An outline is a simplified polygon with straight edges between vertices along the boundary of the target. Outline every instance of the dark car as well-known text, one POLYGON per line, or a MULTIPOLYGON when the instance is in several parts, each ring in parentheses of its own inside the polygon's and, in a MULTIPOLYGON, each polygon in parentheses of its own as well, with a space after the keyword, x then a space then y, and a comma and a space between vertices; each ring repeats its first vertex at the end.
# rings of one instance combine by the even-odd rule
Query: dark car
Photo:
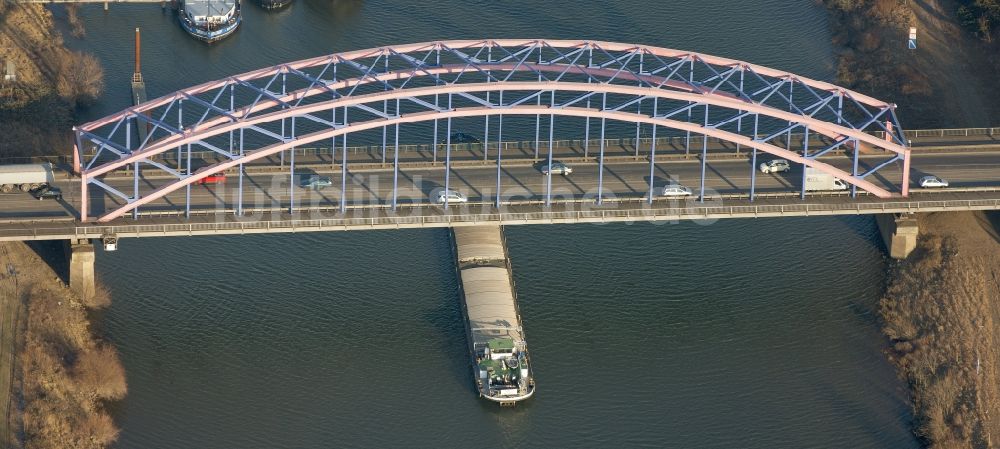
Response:
POLYGON ((62 200, 62 194, 61 190, 57 187, 53 186, 44 185, 30 191, 31 195, 40 201, 44 199, 51 199, 62 200))
MULTIPOLYGON (((461 132, 457 132, 452 134, 450 140, 452 144, 475 143, 481 143, 481 140, 473 135, 461 132)), ((439 143, 443 144, 447 144, 447 140, 443 140, 439 143)))
POLYGON ((299 183, 300 187, 305 189, 320 190, 333 185, 331 178, 326 176, 311 175, 309 176, 304 176, 301 178, 299 183))

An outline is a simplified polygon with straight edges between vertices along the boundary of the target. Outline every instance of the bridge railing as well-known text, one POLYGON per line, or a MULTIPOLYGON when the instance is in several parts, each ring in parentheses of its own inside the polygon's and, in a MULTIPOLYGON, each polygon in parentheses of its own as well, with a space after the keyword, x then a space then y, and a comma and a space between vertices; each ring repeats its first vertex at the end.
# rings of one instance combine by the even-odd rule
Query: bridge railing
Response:
MULTIPOLYGON (((941 137, 962 137, 985 136, 995 136, 1000 137, 1000 127, 994 127, 992 128, 971 128, 939 129, 911 130, 904 131, 904 135, 908 138, 914 139, 918 138, 941 137)), ((880 133, 884 136, 884 132, 880 133)))
MULTIPOLYGON (((371 228, 405 226, 426 227, 460 226, 487 222, 509 224, 552 222, 659 221, 673 219, 703 219, 784 215, 864 214, 945 210, 1000 209, 1000 199, 939 200, 927 201, 851 203, 811 203, 807 204, 706 206, 651 208, 642 207, 613 209, 519 212, 463 213, 410 216, 393 215, 379 213, 366 217, 355 217, 312 219, 267 220, 135 225, 77 226, 69 229, 76 237, 85 238, 108 234, 124 236, 195 234, 222 232, 289 232, 297 229, 318 228, 326 229, 371 228)), ((64 235, 67 228, 32 228, 28 229, 0 231, 4 236, 25 236, 64 235)))

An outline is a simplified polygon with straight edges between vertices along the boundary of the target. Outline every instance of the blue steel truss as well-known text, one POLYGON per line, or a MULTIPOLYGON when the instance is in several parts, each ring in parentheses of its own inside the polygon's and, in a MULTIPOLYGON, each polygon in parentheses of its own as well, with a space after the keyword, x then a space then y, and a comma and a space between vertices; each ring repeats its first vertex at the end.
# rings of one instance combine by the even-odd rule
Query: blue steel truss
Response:
MULTIPOLYGON (((549 114, 549 165, 555 116, 571 115, 585 118, 584 139, 590 141, 591 120, 598 120, 603 143, 608 120, 635 121, 637 142, 642 123, 653 123, 654 146, 649 150, 651 170, 655 161, 656 128, 681 129, 687 151, 691 151, 692 134, 718 137, 752 147, 753 168, 760 148, 782 148, 801 156, 802 164, 824 167, 816 158, 847 146, 854 151, 853 171, 844 174, 854 190, 859 186, 876 193, 864 179, 899 160, 908 168, 909 152, 894 106, 837 86, 748 63, 695 53, 639 45, 589 41, 486 40, 433 42, 356 51, 282 64, 185 89, 75 128, 75 165, 85 192, 91 185, 125 201, 125 205, 100 217, 105 222, 130 211, 137 218, 140 206, 179 188, 186 188, 186 211, 190 211, 190 184, 218 170, 237 165, 242 187, 244 163, 267 152, 278 152, 283 165, 286 149, 325 139, 346 149, 349 132, 380 126, 382 159, 385 163, 390 129, 394 126, 395 149, 398 145, 400 123, 434 121, 433 141, 436 160, 438 120, 446 120, 446 164, 450 166, 451 120, 463 111, 486 118, 484 136, 489 137, 490 115, 498 116, 498 141, 505 116, 521 114, 523 108, 535 107, 535 156, 542 147, 541 117, 549 114), (131 195, 117 190, 100 180, 110 171, 131 168, 134 181, 131 195), (191 172, 191 148, 216 152, 229 162, 191 172), (153 168, 173 179, 164 184, 141 190, 140 173, 153 168), (866 150, 885 154, 886 159, 867 171, 859 171, 858 155, 866 150), (187 166, 169 167, 157 158, 170 151, 187 166), (810 136, 822 135, 826 143, 820 148, 809 149, 810 136), (142 142, 131 129, 142 125, 149 131, 142 142), (794 147, 792 134, 803 135, 802 148, 794 147)), ((702 174, 700 193, 703 200, 707 137, 701 149, 702 174)), ((88 220, 87 195, 83 195, 80 219, 88 220)), ((600 149, 599 184, 603 183, 604 144, 600 149)), ((907 169, 897 189, 907 196, 907 169)), ((756 171, 751 169, 750 200, 754 197, 756 171)), ((547 183, 546 204, 551 200, 551 178, 547 183)), ((393 161, 398 177, 398 152, 393 161)), ((346 153, 341 168, 348 170, 346 153)), ((294 176, 294 151, 290 169, 294 176)))

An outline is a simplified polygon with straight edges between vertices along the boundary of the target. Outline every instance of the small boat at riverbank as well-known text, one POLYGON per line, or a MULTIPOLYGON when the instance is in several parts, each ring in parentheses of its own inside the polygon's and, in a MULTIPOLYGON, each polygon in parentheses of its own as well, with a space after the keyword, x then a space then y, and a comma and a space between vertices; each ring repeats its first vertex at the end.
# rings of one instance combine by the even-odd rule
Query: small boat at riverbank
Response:
POLYGON ((283 8, 291 4, 293 0, 260 0, 260 5, 262 9, 269 10, 275 10, 283 8))
POLYGON ((183 29, 196 38, 209 43, 223 39, 236 31, 242 21, 240 0, 185 0, 180 3, 179 20, 183 29))

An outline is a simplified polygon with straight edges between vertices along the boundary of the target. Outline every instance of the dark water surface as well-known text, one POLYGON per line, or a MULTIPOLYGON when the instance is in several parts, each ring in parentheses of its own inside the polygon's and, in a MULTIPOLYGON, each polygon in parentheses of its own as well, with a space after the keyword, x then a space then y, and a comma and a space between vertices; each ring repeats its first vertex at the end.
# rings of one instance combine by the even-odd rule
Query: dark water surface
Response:
MULTIPOLYGON (((873 220, 866 217, 726 220, 712 224, 637 224, 511 227, 507 235, 539 388, 536 397, 517 408, 501 410, 476 398, 472 386, 447 231, 427 230, 123 240, 120 251, 98 256, 98 272, 115 294, 103 326, 120 349, 129 376, 129 395, 116 410, 123 448, 484 447, 674 447, 683 448, 918 447, 908 429, 910 417, 901 386, 883 355, 874 310, 883 285, 884 261, 873 220)), ((144 71, 150 96, 268 65, 345 50, 445 38, 518 37, 584 38, 645 43, 735 57, 825 80, 834 68, 825 13, 811 2, 782 0, 673 2, 599 1, 297 1, 290 9, 270 15, 246 3, 244 27, 230 39, 208 47, 184 35, 172 14, 153 6, 82 7, 88 37, 70 44, 97 54, 105 65, 109 92, 91 112, 92 119, 128 106, 132 28, 143 27, 144 71)))

